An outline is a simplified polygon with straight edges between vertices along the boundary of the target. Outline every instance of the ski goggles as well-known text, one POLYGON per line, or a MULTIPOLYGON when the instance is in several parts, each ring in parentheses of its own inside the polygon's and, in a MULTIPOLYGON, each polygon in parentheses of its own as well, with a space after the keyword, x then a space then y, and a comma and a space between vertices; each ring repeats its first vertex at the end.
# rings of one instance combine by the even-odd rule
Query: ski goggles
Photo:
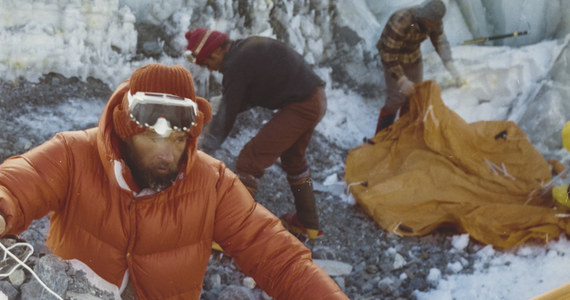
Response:
POLYGON ((195 125, 195 121, 198 111, 197 104, 190 99, 169 94, 145 92, 138 92, 132 95, 129 89, 128 95, 130 118, 140 126, 153 128, 159 124, 165 124, 159 121, 161 119, 165 120, 169 129, 176 131, 186 131, 195 125))

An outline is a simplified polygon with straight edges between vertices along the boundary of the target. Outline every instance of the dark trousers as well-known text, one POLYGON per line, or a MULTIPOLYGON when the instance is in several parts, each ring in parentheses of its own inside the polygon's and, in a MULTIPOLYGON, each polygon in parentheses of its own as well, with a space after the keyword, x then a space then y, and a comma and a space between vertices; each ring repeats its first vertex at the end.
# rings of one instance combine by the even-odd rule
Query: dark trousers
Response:
POLYGON ((319 87, 310 98, 302 102, 291 103, 281 108, 273 118, 262 127, 255 137, 248 142, 241 151, 236 161, 236 170, 238 174, 252 175, 258 178, 262 176, 266 168, 270 167, 280 156, 283 170, 290 176, 294 176, 305 171, 308 167, 305 154, 315 128, 325 114, 327 105, 324 87, 319 87))
MULTIPOLYGON (((408 99, 401 91, 397 83, 398 78, 393 78, 393 76, 385 70, 384 71, 386 86, 386 91, 387 95, 384 107, 387 113, 395 115, 399 109, 407 103, 408 99)), ((408 79, 415 83, 422 82, 423 80, 423 63, 421 59, 415 63, 402 65, 404 72, 408 79)))

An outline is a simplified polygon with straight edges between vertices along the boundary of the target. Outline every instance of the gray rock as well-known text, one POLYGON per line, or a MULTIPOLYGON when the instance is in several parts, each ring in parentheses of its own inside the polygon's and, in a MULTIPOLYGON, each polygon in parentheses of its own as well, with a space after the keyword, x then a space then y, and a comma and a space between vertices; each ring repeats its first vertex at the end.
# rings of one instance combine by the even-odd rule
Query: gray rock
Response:
POLYGON ((353 268, 350 264, 345 263, 338 261, 330 260, 314 259, 313 261, 323 269, 328 275, 332 276, 336 276, 347 275, 351 273, 353 268))
POLYGON ((21 269, 17 269, 9 275, 9 280, 12 285, 16 287, 18 287, 24 283, 25 278, 25 274, 23 270, 21 269))
POLYGON ((366 272, 369 274, 376 274, 378 271, 378 267, 375 265, 368 265, 366 268, 366 272))
POLYGON ((214 273, 216 274, 212 274, 205 277, 204 283, 204 287, 208 289, 219 289, 221 286, 221 278, 220 274, 214 273))
POLYGON ((336 255, 334 250, 329 247, 320 246, 316 246, 312 249, 312 255, 313 259, 320 259, 337 260, 336 255))
POLYGON ((66 299, 73 300, 101 300, 102 298, 93 295, 87 294, 83 294, 71 292, 66 294, 66 299))
POLYGON ((387 294, 391 294, 399 288, 399 286, 398 282, 395 278, 389 277, 387 277, 380 280, 377 285, 379 289, 387 293, 387 294))
POLYGON ((0 292, 4 294, 9 300, 13 300, 17 299, 18 294, 19 294, 18 290, 7 281, 0 281, 0 292))
POLYGON ((223 289, 221 293, 219 295, 218 300, 257 300, 256 296, 255 295, 252 290, 246 287, 242 286, 230 285, 223 289))
POLYGON ((404 257, 398 253, 396 253, 394 257, 393 268, 395 270, 399 269, 405 266, 406 265, 406 261, 404 257))
MULTIPOLYGON (((24 299, 41 299, 42 294, 44 291, 43 287, 36 281, 29 281, 31 282, 24 283, 20 288, 21 298, 24 299)), ((55 299, 53 296, 49 299, 55 299)))
POLYGON ((242 282, 243 286, 248 287, 246 288, 254 289, 256 287, 256 283, 254 279, 253 278, 248 276, 248 277, 243 278, 242 282))
MULTIPOLYGON (((34 270, 43 283, 55 293, 61 297, 65 294, 70 280, 66 273, 67 265, 62 259, 54 255, 50 254, 40 258, 34 270)), ((32 280, 22 286, 22 297, 25 299, 34 299, 34 297, 39 297, 36 299, 57 299, 36 280, 32 280)))
POLYGON ((341 290, 345 290, 346 289, 345 278, 340 276, 336 276, 338 277, 333 277, 333 279, 340 288, 341 290))

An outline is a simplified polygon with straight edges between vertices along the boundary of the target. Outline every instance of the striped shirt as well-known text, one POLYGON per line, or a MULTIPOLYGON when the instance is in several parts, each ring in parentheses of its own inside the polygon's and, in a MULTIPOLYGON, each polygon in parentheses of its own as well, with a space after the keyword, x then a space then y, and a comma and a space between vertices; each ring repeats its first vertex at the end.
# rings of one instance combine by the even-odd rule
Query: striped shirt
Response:
POLYGON ((421 43, 429 37, 436 51, 439 55, 444 63, 452 60, 451 52, 449 43, 443 31, 443 24, 439 23, 432 31, 428 31, 420 26, 416 18, 413 13, 414 8, 409 8, 396 11, 389 19, 376 46, 379 52, 382 63, 385 69, 389 71, 396 80, 405 75, 401 65, 414 63, 423 58, 420 49, 421 43))

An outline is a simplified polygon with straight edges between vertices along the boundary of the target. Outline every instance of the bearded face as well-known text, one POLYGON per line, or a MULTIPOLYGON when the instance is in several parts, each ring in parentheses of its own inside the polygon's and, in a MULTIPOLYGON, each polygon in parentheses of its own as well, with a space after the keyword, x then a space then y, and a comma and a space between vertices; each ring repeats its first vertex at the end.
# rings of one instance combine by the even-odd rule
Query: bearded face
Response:
POLYGON ((175 180, 178 173, 180 163, 186 150, 187 141, 189 137, 186 132, 172 132, 167 137, 157 134, 153 129, 149 129, 144 132, 135 135, 126 139, 126 160, 133 174, 134 179, 141 189, 148 188, 158 191, 168 188, 175 180))

